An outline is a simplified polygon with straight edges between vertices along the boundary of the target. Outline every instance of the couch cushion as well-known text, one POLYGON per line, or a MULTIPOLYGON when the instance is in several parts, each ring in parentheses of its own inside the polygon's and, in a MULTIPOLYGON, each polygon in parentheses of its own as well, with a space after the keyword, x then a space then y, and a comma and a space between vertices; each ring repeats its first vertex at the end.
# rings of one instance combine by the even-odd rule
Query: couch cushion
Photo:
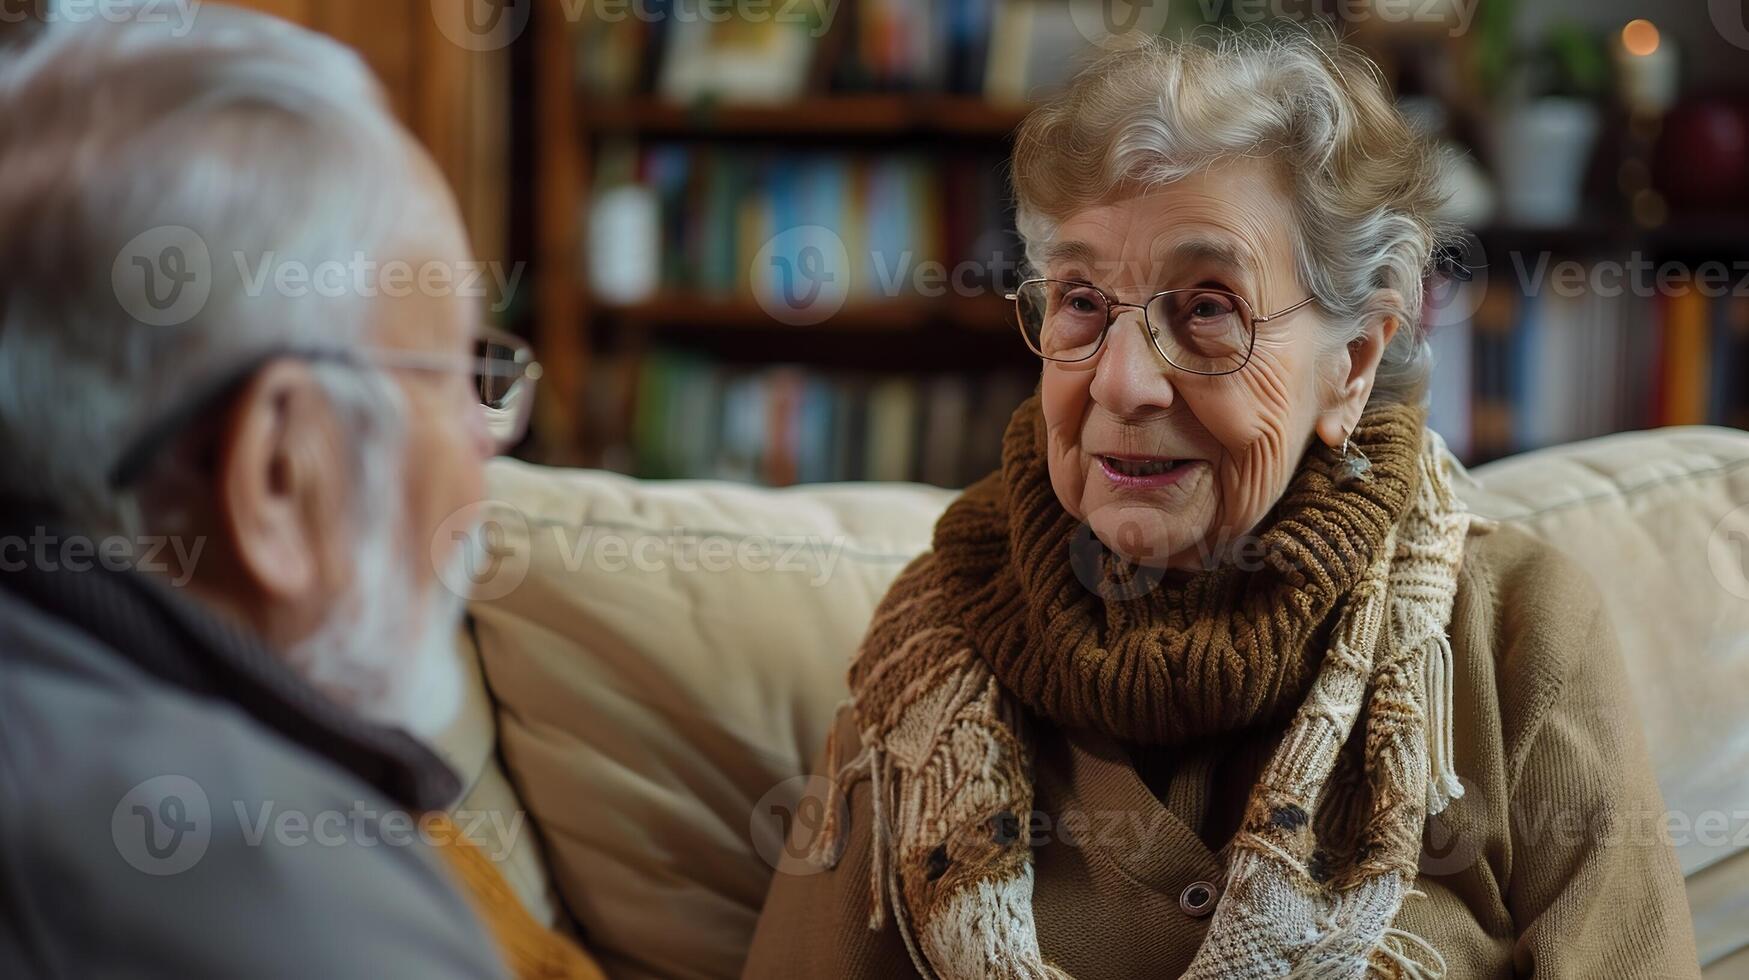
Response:
POLYGON ((1502 461, 1475 471, 1481 485, 1464 493, 1476 511, 1516 522, 1563 549, 1589 571, 1610 609, 1668 812, 1668 831, 1686 876, 1702 963, 1711 963, 1749 944, 1749 742, 1749 434, 1709 427, 1683 427, 1605 437, 1502 461))
POLYGON ((952 494, 920 487, 867 485, 775 492, 720 484, 641 483, 621 477, 500 462, 491 469, 490 533, 503 559, 486 579, 471 610, 486 676, 499 705, 502 755, 551 855, 555 882, 591 949, 615 977, 719 977, 736 976, 773 868, 752 846, 754 817, 771 862, 781 857, 782 820, 802 794, 797 776, 808 771, 845 688, 845 665, 880 595, 906 562, 926 547, 933 521, 952 494))
MULTIPOLYGON (((905 562, 926 547, 932 522, 953 494, 914 486, 862 485, 771 491, 714 483, 641 483, 616 476, 500 462, 491 467, 489 513, 501 558, 472 609, 485 673, 499 706, 499 735, 507 768, 547 845, 558 890, 611 974, 622 977, 724 977, 736 974, 801 787, 844 689, 844 668, 880 595, 905 562)), ((1749 435, 1713 429, 1675 429, 1613 437, 1483 467, 1466 495, 1479 511, 1523 524, 1565 548, 1591 570, 1613 610, 1670 806, 1688 822, 1673 827, 1691 891, 1704 960, 1722 959, 1743 942, 1739 920, 1749 900, 1749 854, 1736 842, 1749 823, 1749 435), (1710 821, 1703 835, 1697 817, 1717 812, 1728 822, 1722 841, 1710 821)))

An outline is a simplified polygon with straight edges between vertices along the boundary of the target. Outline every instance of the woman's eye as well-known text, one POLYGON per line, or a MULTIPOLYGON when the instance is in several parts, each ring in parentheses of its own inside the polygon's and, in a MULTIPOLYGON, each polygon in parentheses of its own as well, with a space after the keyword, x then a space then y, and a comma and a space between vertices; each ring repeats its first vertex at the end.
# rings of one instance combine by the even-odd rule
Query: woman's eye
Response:
POLYGON ((1101 297, 1090 289, 1083 288, 1064 290, 1059 301, 1059 307, 1064 313, 1080 318, 1095 318, 1103 313, 1105 306, 1101 297))
POLYGON ((1233 312, 1233 303, 1223 297, 1207 296, 1196 298, 1192 303, 1190 309, 1192 316, 1198 319, 1214 319, 1226 317, 1233 312))

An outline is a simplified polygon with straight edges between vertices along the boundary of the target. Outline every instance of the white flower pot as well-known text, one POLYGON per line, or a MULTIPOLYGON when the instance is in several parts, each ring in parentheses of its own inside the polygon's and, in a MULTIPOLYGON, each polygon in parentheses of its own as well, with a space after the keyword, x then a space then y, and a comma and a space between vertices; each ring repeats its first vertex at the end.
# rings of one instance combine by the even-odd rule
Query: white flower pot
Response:
POLYGON ((1599 118, 1598 108, 1584 100, 1560 97, 1550 97, 1516 105, 1506 110, 1493 127, 1493 155, 1500 186, 1501 203, 1507 221, 1529 225, 1559 225, 1571 223, 1579 214, 1584 180, 1598 136, 1599 118))

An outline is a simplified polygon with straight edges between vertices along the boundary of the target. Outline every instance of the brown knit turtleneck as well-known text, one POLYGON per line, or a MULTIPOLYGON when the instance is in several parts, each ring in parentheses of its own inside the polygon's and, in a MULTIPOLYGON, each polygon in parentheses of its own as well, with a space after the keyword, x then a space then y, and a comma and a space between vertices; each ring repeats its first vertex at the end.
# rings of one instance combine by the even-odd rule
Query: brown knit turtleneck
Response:
POLYGON ((1339 455, 1314 444, 1257 536, 1263 567, 1224 566, 1188 574, 1130 568, 1103 549, 1086 526, 1066 513, 1055 496, 1045 464, 1042 420, 1035 397, 1017 411, 1005 438, 1002 470, 973 487, 949 508, 935 530, 936 568, 959 607, 968 636, 999 681, 1030 710, 1062 726, 1091 728, 1120 739, 1149 744, 1180 744, 1190 739, 1280 720, 1301 703, 1323 650, 1317 636, 1415 496, 1424 412, 1413 405, 1383 405, 1368 409, 1350 439, 1372 462, 1372 480, 1356 488, 1336 490, 1330 473, 1339 455))
MULTIPOLYGON (((1360 977, 1371 963, 1390 975, 1421 976, 1424 972, 1389 927, 1414 876, 1423 822, 1463 791, 1450 766, 1450 651, 1445 632, 1470 517, 1451 494, 1442 446, 1424 434, 1420 409, 1396 404, 1369 409, 1351 438, 1373 462, 1370 482, 1336 487, 1331 453, 1310 447, 1258 536, 1261 568, 1230 565, 1160 578, 1145 570, 1082 561, 1093 542, 1057 503, 1044 460, 1037 400, 1019 408, 1005 437, 1003 471, 957 500, 937 525, 934 550, 902 573, 879 608, 849 677, 864 750, 839 769, 839 784, 866 776, 872 783, 877 860, 871 872, 873 928, 891 907, 920 972, 961 979, 1064 980, 1040 953, 1031 907, 1031 862, 1018 819, 1034 807, 1027 711, 1060 728, 1091 729, 1126 741, 1170 745, 1292 716, 1286 733, 1252 789, 1241 826, 1228 848, 1225 898, 1186 977, 1202 980, 1278 977, 1287 965, 1335 978, 1360 977), (1337 755, 1359 723, 1366 733, 1359 769, 1337 779, 1337 755)), ((839 809, 831 804, 813 857, 826 867, 836 864, 844 838, 839 809)))

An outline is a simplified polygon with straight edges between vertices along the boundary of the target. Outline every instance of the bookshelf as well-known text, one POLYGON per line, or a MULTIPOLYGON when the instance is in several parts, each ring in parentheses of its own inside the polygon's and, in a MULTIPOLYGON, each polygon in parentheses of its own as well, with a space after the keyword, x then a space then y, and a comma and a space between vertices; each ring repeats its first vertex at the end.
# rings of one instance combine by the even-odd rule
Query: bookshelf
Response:
MULTIPOLYGON (((533 218, 537 277, 533 332, 547 372, 531 456, 546 462, 626 469, 641 475, 683 475, 637 451, 641 412, 650 412, 651 364, 684 363, 695 377, 704 358, 727 376, 712 380, 719 390, 770 374, 784 381, 799 373, 837 390, 884 391, 888 415, 898 415, 895 377, 912 374, 919 394, 956 372, 980 376, 967 390, 1000 392, 1003 415, 1026 394, 1024 379, 1037 365, 1013 337, 1010 305, 999 295, 1006 284, 983 280, 970 290, 938 289, 930 296, 910 287, 851 297, 824 322, 799 326, 774 317, 724 271, 740 274, 753 256, 723 249, 682 270, 666 270, 657 289, 629 301, 596 295, 590 284, 587 233, 579 233, 605 175, 631 165, 646 170, 653 152, 682 157, 693 174, 724 161, 855 161, 848 194, 864 193, 890 160, 901 160, 909 178, 934 186, 932 202, 951 194, 939 184, 950 159, 960 168, 981 167, 984 185, 999 186, 1011 136, 1030 107, 965 91, 901 86, 866 90, 830 77, 846 59, 844 38, 827 36, 805 94, 778 104, 742 104, 711 97, 678 102, 655 93, 650 65, 633 91, 596 96, 577 75, 579 25, 567 22, 561 4, 539 4, 532 25, 535 174, 533 218), (1001 384, 982 384, 991 374, 1004 376, 1001 384)), ((696 198, 681 204, 664 201, 664 220, 694 209, 696 198)), ((859 22, 858 0, 847 0, 840 25, 859 22)), ((861 464, 840 467, 837 476, 854 479, 871 471, 861 464)), ((920 478, 923 473, 885 466, 885 478, 920 478)), ((736 185, 726 196, 779 192, 736 185)), ((920 427, 930 411, 919 404, 908 411, 920 427)), ((944 267, 968 256, 931 254, 944 267)), ((665 257, 676 249, 673 234, 664 243, 665 257)), ((1018 261, 1018 239, 1006 240, 1018 261)), ((896 452, 875 447, 871 458, 896 452)))
POLYGON ((767 137, 836 139, 861 136, 884 140, 964 139, 969 138, 1003 139, 1019 125, 1027 110, 1025 106, 997 105, 973 96, 854 93, 811 97, 779 106, 724 105, 705 101, 695 105, 675 105, 644 97, 621 103, 603 103, 580 110, 579 123, 583 131, 611 135, 658 137, 767 137))
MULTIPOLYGON (((1011 304, 999 297, 990 295, 974 297, 911 298, 855 303, 842 308, 832 316, 826 330, 837 333, 873 335, 882 340, 947 330, 1003 338, 1013 332, 1011 304)), ((805 336, 821 329, 818 325, 799 325, 777 320, 752 301, 670 292, 649 300, 631 304, 596 303, 586 296, 582 299, 598 315, 645 331, 686 330, 767 331, 805 336)))
MULTIPOLYGON (((853 295, 825 321, 801 326, 770 315, 748 284, 747 203, 790 218, 765 218, 767 231, 800 223, 784 188, 821 161, 842 170, 839 197, 862 200, 870 173, 931 187, 930 204, 961 206, 969 191, 1003 190, 1010 139, 1029 108, 1009 97, 985 97, 974 75, 949 69, 931 84, 911 84, 885 70, 856 70, 860 41, 843 35, 871 8, 941 10, 918 0, 844 0, 838 22, 825 37, 799 91, 776 103, 666 97, 648 52, 629 60, 631 81, 608 92, 592 91, 582 78, 576 24, 566 22, 562 3, 536 4, 532 34, 532 224, 536 282, 533 333, 548 370, 531 456, 546 462, 619 468, 642 476, 718 476, 767 482, 830 479, 923 479, 952 485, 982 474, 1009 408, 1030 390, 1038 364, 1014 338, 1000 276, 986 276, 971 290, 853 295), (661 216, 663 268, 654 287, 630 299, 595 295, 586 251, 591 204, 616 178, 652 190, 661 216), (847 434, 858 426, 910 430, 898 447, 847 434), (662 182, 670 172, 687 173, 684 196, 662 182), (713 427, 722 443, 704 446, 698 427, 713 427)), ((1539 263, 1577 263, 1587 275, 1601 263, 1678 261, 1690 273, 1710 262, 1749 269, 1749 216, 1727 210, 1673 213, 1650 228, 1632 219, 1615 182, 1607 136, 1589 179, 1585 216, 1559 228, 1489 222, 1473 232, 1489 264, 1458 320, 1436 323, 1435 415, 1452 446, 1472 464, 1557 441, 1666 424, 1705 423, 1749 426, 1749 297, 1561 296, 1522 281, 1539 263)), ((1488 107, 1452 85, 1433 85, 1434 67, 1461 63, 1467 38, 1385 29, 1374 21, 1349 35, 1376 56, 1394 88, 1442 100, 1453 120, 1448 135, 1471 147, 1483 146, 1488 107)), ((948 264, 1001 251, 1020 259, 1009 215, 974 212, 955 233, 909 225, 900 241, 938 241, 933 257, 948 264)), ((849 242, 851 256, 878 254, 883 247, 872 236, 849 242)), ((647 27, 614 41, 622 51, 649 40, 647 27)))
POLYGON ((1749 214, 1677 214, 1655 226, 1643 227, 1624 217, 1594 215, 1565 227, 1487 226, 1474 233, 1488 263, 1471 285, 1481 292, 1455 306, 1470 316, 1435 318, 1435 330, 1446 332, 1435 396, 1438 406, 1443 383, 1447 417, 1441 431, 1471 465, 1544 446, 1621 431, 1660 426, 1710 424, 1749 429, 1749 214))

